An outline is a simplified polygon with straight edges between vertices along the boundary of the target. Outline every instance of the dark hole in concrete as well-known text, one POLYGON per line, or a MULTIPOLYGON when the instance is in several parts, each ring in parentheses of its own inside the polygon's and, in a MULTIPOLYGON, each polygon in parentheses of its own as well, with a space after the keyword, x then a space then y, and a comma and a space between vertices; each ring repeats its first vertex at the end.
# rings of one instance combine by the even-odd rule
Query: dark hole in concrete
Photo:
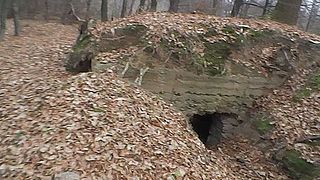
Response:
POLYGON ((207 113, 202 115, 198 114, 194 114, 191 118, 191 122, 193 129, 198 135, 199 138, 207 148, 214 146, 215 146, 220 143, 221 140, 223 136, 223 124, 222 120, 224 116, 224 114, 220 113, 207 113))
POLYGON ((82 52, 80 53, 75 53, 70 55, 69 59, 66 64, 65 66, 67 71, 74 73, 81 73, 88 72, 92 71, 91 63, 93 58, 93 53, 89 52, 82 52))
POLYGON ((91 70, 91 59, 87 59, 84 61, 80 61, 78 67, 78 72, 81 73, 86 72, 90 72, 91 70))

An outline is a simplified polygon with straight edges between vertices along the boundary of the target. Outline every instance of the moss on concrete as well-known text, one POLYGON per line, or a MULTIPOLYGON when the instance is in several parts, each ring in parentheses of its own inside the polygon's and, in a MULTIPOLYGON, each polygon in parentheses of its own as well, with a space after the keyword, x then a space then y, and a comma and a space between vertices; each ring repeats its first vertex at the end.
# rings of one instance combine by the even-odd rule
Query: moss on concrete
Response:
POLYGON ((284 166, 288 171, 291 176, 297 179, 309 180, 315 179, 315 178, 320 176, 320 167, 318 167, 312 164, 301 158, 301 154, 297 151, 293 150, 287 150, 284 154, 284 156, 282 160, 282 162, 284 166))
POLYGON ((90 44, 91 40, 91 36, 90 35, 86 35, 78 41, 73 47, 74 48, 72 48, 75 53, 79 52, 84 49, 90 44))

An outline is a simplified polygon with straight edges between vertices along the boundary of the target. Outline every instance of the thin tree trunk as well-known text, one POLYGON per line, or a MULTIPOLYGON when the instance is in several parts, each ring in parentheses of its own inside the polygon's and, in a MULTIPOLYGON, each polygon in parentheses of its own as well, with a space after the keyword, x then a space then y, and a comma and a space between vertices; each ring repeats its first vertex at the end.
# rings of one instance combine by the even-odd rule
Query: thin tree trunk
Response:
POLYGON ((64 7, 63 14, 61 18, 62 24, 66 24, 70 23, 70 18, 69 20, 70 16, 70 4, 72 4, 72 0, 67 0, 63 2, 64 7))
POLYGON ((135 5, 136 0, 132 0, 130 7, 129 14, 130 15, 134 14, 133 13, 134 3, 135 5))
POLYGON ((146 0, 140 0, 139 8, 139 12, 144 11, 145 10, 145 6, 146 0))
POLYGON ((127 7, 127 0, 123 0, 122 8, 121 12, 121 16, 123 19, 126 15, 127 7))
POLYGON ((156 12, 157 8, 157 0, 151 0, 151 8, 150 8, 152 12, 156 12))
POLYGON ((101 9, 101 21, 108 21, 108 0, 102 0, 101 9))
POLYGON ((86 19, 89 19, 90 13, 90 11, 92 0, 87 0, 86 3, 86 19))
POLYGON ((20 34, 21 29, 20 25, 19 10, 20 0, 13 0, 12 4, 12 8, 13 12, 14 22, 15 36, 19 36, 20 34))
POLYGON ((213 4, 213 14, 217 16, 224 16, 224 14, 223 1, 221 0, 212 0, 214 1, 213 4))
POLYGON ((178 12, 179 2, 179 0, 170 0, 170 3, 169 12, 178 12))
POLYGON ((10 0, 0 0, 0 41, 3 40, 5 34, 6 28, 7 12, 8 14, 9 4, 10 0))
POLYGON ((311 25, 313 20, 314 20, 315 17, 316 19, 318 9, 320 4, 320 0, 318 3, 317 0, 313 0, 313 2, 312 6, 308 20, 305 31, 309 32, 308 31, 311 25))
POLYGON ((235 0, 231 14, 232 17, 237 17, 240 11, 240 9, 243 3, 243 0, 235 0))
POLYGON ((266 0, 265 5, 263 9, 262 17, 263 16, 265 16, 267 12, 269 5, 269 0, 266 0))
POLYGON ((49 19, 49 4, 48 0, 45 0, 45 20, 48 21, 49 19))

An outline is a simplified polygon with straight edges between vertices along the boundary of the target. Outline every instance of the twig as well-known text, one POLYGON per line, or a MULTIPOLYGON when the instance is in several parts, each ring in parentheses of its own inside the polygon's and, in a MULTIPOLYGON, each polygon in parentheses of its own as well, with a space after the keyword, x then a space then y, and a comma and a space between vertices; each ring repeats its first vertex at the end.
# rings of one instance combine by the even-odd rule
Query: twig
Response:
POLYGON ((165 63, 166 63, 170 60, 172 53, 172 51, 170 51, 170 52, 167 59, 166 59, 165 63))
POLYGON ((130 59, 129 62, 127 62, 124 70, 122 71, 121 76, 123 78, 129 68, 130 64, 130 59))
POLYGON ((284 54, 287 61, 289 62, 290 61, 287 53, 284 49, 281 49, 284 54))
POLYGON ((140 73, 138 77, 136 78, 135 83, 139 85, 140 87, 142 84, 143 77, 145 74, 149 69, 149 67, 144 68, 146 69, 142 68, 140 69, 140 73))

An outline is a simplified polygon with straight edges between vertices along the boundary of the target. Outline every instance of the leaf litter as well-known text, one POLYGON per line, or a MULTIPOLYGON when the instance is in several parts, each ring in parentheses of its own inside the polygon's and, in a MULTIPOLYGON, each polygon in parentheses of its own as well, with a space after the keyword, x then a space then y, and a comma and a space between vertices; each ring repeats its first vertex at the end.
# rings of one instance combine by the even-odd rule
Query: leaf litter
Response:
MULTIPOLYGON (((139 88, 122 81, 110 70, 102 74, 88 73, 73 76, 65 72, 61 62, 70 49, 75 38, 75 28, 71 26, 65 26, 53 23, 38 23, 30 21, 26 21, 30 26, 26 27, 21 37, 8 37, 5 42, 0 44, 0 65, 1 79, 0 98, 1 102, 0 111, 1 122, 0 153, 0 175, 6 179, 50 179, 55 173, 71 171, 79 173, 83 179, 249 179, 275 179, 288 179, 275 165, 264 161, 261 151, 251 146, 245 141, 223 143, 216 151, 207 150, 194 133, 188 127, 185 116, 156 96, 139 88)), ((294 105, 288 99, 293 92, 292 88, 286 88, 282 90, 276 90, 272 94, 261 101, 263 107, 273 109, 272 115, 279 118, 276 124, 275 138, 284 137, 290 142, 294 141, 301 133, 306 135, 317 133, 319 129, 317 115, 319 114, 317 93, 298 105, 300 110, 296 111, 294 105), (310 113, 304 113, 307 106, 311 106, 310 113), (293 114, 288 120, 286 114, 293 114), (313 124, 307 127, 302 123, 313 124)), ((217 24, 226 23, 248 23, 250 27, 259 26, 274 26, 284 30, 282 25, 256 22, 250 25, 252 21, 232 19, 220 19, 212 17, 217 24)), ((181 27, 184 23, 183 15, 172 16, 159 14, 165 18, 172 18, 172 27, 181 27)), ((291 87, 300 83, 307 73, 302 73, 302 78, 293 78, 291 87)), ((299 32, 298 35, 316 40, 318 37, 299 32)), ((194 20, 206 22, 205 18, 200 15, 195 15, 194 20)), ((296 34, 297 30, 286 27, 284 32, 296 34)), ((125 22, 127 20, 118 20, 109 24, 125 22)), ((98 27, 100 31, 104 31, 105 26, 98 27)))

